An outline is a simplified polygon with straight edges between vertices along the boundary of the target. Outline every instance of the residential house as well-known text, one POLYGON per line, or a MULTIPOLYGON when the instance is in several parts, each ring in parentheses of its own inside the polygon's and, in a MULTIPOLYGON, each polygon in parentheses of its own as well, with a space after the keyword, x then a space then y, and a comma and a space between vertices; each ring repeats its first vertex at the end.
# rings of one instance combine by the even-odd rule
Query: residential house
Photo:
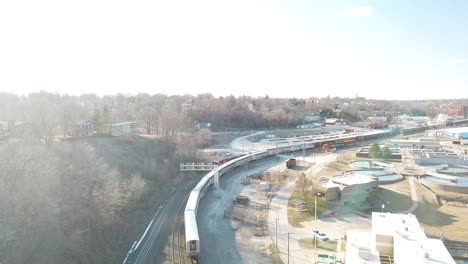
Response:
POLYGON ((106 131, 108 133, 113 136, 133 135, 138 133, 138 131, 136 125, 137 121, 129 121, 125 122, 109 124, 105 125, 106 131))
POLYGON ((82 120, 77 123, 78 124, 72 125, 67 126, 66 136, 71 137, 85 137, 92 136, 94 132, 94 128, 93 123, 89 120, 82 120))

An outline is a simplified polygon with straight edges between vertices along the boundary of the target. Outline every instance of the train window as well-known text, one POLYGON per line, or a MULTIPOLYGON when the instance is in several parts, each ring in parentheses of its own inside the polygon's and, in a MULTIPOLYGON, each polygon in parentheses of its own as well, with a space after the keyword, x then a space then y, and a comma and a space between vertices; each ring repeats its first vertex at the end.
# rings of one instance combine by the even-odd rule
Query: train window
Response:
POLYGON ((196 241, 192 240, 191 242, 190 240, 190 250, 196 250, 196 241))

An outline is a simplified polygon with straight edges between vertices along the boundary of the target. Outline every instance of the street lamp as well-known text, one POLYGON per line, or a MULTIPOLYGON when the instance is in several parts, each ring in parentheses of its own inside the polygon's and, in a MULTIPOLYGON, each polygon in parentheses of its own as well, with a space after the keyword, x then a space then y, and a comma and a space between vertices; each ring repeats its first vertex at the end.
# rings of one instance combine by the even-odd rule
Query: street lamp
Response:
POLYGON ((314 210, 315 222, 317 219, 317 198, 316 200, 317 195, 314 195, 315 200, 314 203, 314 210))
POLYGON ((290 245, 289 247, 290 243, 290 234, 293 234, 289 232, 287 233, 288 241, 288 259, 287 263, 289 264, 290 263, 289 259, 290 261, 290 245))
MULTIPOLYGON (((315 230, 317 230, 317 223, 316 225, 317 217, 317 195, 314 195, 314 200, 315 198, 314 205, 314 214, 315 220, 314 222, 315 230)), ((314 232, 314 251, 316 254, 316 235, 314 232)))
POLYGON ((276 226, 276 246, 279 253, 278 242, 278 224, 279 218, 276 218, 276 222, 275 220, 276 226))

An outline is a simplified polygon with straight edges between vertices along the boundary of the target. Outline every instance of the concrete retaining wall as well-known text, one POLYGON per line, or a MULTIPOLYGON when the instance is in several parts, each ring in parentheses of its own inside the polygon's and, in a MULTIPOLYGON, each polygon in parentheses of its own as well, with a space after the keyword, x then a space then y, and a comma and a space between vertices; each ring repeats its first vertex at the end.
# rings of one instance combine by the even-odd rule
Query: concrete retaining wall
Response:
POLYGON ((419 165, 435 165, 446 164, 451 165, 468 166, 468 160, 456 159, 436 158, 422 158, 420 159, 415 159, 415 163, 419 165))
POLYGON ((468 194, 468 187, 456 186, 443 185, 434 183, 427 181, 422 180, 424 179, 420 179, 419 182, 423 185, 429 188, 434 191, 440 190, 441 191, 453 192, 458 193, 468 194))

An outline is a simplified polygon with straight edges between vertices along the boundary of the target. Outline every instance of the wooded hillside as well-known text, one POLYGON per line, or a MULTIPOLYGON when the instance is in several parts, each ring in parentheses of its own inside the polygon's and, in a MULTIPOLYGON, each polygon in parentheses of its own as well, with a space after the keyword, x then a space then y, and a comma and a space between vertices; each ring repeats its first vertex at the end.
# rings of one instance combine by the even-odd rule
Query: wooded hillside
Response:
POLYGON ((149 218, 172 185, 184 180, 178 174, 179 155, 175 144, 138 137, 124 137, 120 138, 92 138, 55 144, 49 147, 43 144, 32 144, 23 142, 4 144, 0 146, 0 232, 0 263, 119 263, 133 242, 142 232, 149 218))

